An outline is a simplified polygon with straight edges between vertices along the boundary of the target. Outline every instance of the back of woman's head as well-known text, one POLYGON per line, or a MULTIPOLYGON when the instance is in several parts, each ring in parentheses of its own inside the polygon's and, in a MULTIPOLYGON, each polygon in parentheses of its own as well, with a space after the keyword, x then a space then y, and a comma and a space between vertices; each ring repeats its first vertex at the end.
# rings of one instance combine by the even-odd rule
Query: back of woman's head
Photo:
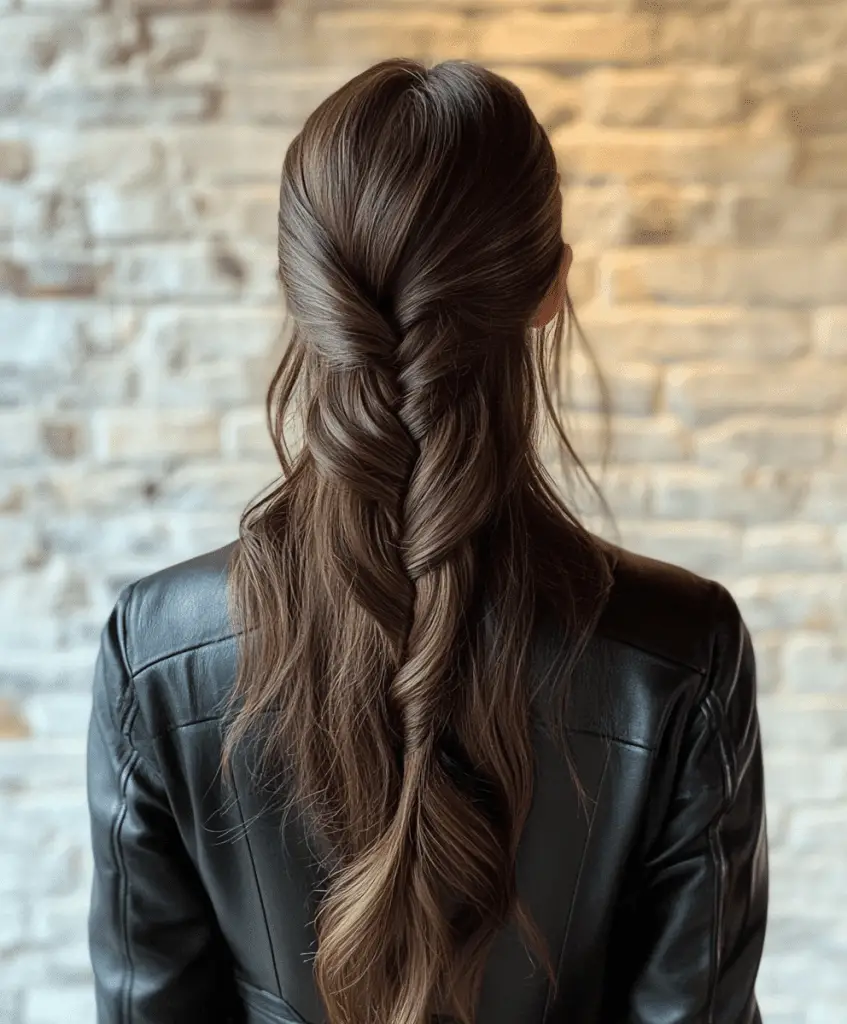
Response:
POLYGON ((554 974, 543 942, 516 897, 515 854, 532 796, 530 645, 540 608, 555 609, 566 654, 557 674, 563 682, 592 631, 610 583, 601 551, 558 497, 537 455, 537 413, 543 400, 562 438, 543 372, 561 341, 561 317, 550 350, 547 333, 530 325, 561 271, 565 255, 557 164, 545 133, 514 84, 473 63, 448 62, 429 69, 410 61, 392 59, 357 76, 318 107, 286 152, 280 198, 278 267, 294 330, 268 394, 269 427, 284 473, 279 485, 245 512, 231 574, 232 607, 242 645, 226 758, 247 731, 261 733, 264 770, 278 780, 287 807, 298 805, 329 874, 318 912, 315 978, 331 1024, 420 1024, 439 1008, 470 1023, 490 944, 512 915, 554 974), (295 398, 302 415, 301 447, 292 459, 283 434, 295 398))

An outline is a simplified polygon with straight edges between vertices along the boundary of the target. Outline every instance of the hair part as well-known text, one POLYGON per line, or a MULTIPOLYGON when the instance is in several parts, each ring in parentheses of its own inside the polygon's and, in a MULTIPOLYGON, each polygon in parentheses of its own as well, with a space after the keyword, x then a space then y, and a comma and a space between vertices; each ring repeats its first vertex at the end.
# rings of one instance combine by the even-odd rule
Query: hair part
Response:
MULTIPOLYGON (((239 662, 223 753, 228 769, 237 744, 250 734, 260 739, 260 773, 275 782, 287 810, 298 807, 329 881, 316 915, 315 979, 330 1024, 424 1024, 436 1010, 472 1024, 487 954, 499 931, 513 918, 556 984, 550 952, 516 893, 515 856, 534 791, 530 660, 540 616, 553 613, 563 642, 553 703, 563 715, 569 673, 593 633, 612 580, 604 552, 559 496, 537 450, 546 413, 574 469, 583 473, 608 508, 566 436, 556 403, 565 309, 549 331, 527 326, 555 278, 563 254, 559 176, 550 142, 515 84, 475 64, 453 60, 431 67, 397 58, 381 62, 351 80, 316 108, 286 152, 279 196, 279 271, 293 330, 267 394, 267 420, 283 477, 244 511, 229 578, 231 611, 239 635, 239 662), (292 454, 285 431, 296 413, 300 447, 292 454)), ((557 730, 566 749, 563 717, 557 730)))

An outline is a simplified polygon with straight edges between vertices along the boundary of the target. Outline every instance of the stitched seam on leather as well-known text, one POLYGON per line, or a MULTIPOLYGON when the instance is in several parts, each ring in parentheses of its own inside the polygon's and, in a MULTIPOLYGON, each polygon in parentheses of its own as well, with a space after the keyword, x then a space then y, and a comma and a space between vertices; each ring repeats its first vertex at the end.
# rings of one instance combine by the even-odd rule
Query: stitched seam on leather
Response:
POLYGON ((211 646, 235 639, 237 633, 230 633, 223 637, 216 638, 212 640, 206 640, 157 657, 145 663, 137 668, 134 673, 136 677, 148 669, 168 660, 179 656, 185 654, 191 653, 202 648, 211 646))
POLYGON ((122 981, 121 1006, 121 1018, 128 1024, 132 1022, 132 991, 134 983, 135 966, 132 956, 129 923, 129 881, 121 838, 128 811, 128 787, 141 756, 132 743, 131 733, 138 710, 137 695, 134 687, 127 649, 127 635, 126 620, 127 610, 135 585, 131 584, 121 610, 118 648, 126 677, 126 687, 122 696, 127 700, 120 724, 120 732, 126 739, 130 752, 121 776, 121 805, 114 829, 113 853, 120 872, 120 897, 121 928, 124 952, 127 964, 127 971, 122 981))
POLYGON ((121 610, 119 643, 118 646, 121 657, 128 678, 131 682, 134 674, 131 668, 131 661, 128 648, 128 634, 126 622, 128 607, 138 581, 134 581, 129 587, 121 610))
MULTIPOLYGON (((588 850, 590 843, 603 784, 611 757, 611 750, 607 751, 597 788, 597 795, 586 831, 586 836, 576 877, 574 883, 567 921, 557 964, 556 978, 560 978, 562 965, 567 947, 579 885, 585 864, 588 850)), ((549 1015, 552 1002, 552 985, 548 984, 548 992, 541 1024, 546 1024, 549 1015)))
MULTIPOLYGON (((569 729, 565 731, 573 735, 579 735, 599 738, 622 746, 645 751, 650 753, 654 753, 654 747, 646 744, 586 729, 569 729)), ((149 738, 151 742, 183 729, 202 724, 222 721, 222 715, 216 715, 206 716, 168 727, 157 732, 150 734, 149 738)), ((266 712, 267 715, 275 712, 266 712)))
POLYGON ((276 958, 270 930, 267 912, 258 877, 258 873, 245 819, 236 780, 233 775, 232 786, 242 825, 242 835, 246 844, 254 879, 258 899, 265 927, 272 966, 277 987, 277 995, 282 998, 282 990, 276 958))
POLYGON ((131 994, 134 981, 134 965, 132 957, 128 923, 129 919, 129 883, 122 842, 122 833, 126 820, 128 808, 127 794, 129 783, 138 760, 138 752, 132 749, 121 772, 121 805, 113 823, 112 834, 112 843, 113 855, 119 868, 120 886, 119 898, 121 935, 124 954, 128 969, 122 980, 121 1003, 121 1020, 130 1024, 132 1011, 131 994))
POLYGON ((612 633, 598 632, 598 635, 619 645, 633 649, 669 667, 676 668, 685 668, 701 676, 706 674, 707 669, 702 666, 696 666, 686 661, 666 655, 641 645, 628 639, 619 638, 612 633))
POLYGON ((703 712, 713 729, 721 760, 724 792, 720 814, 709 830, 709 843, 716 877, 713 910, 714 926, 712 940, 712 962, 707 999, 708 1024, 713 1024, 718 981, 723 953, 721 940, 725 909, 727 864, 721 837, 722 824, 732 798, 734 789, 732 774, 720 725, 720 703, 714 693, 709 693, 701 705, 703 712))

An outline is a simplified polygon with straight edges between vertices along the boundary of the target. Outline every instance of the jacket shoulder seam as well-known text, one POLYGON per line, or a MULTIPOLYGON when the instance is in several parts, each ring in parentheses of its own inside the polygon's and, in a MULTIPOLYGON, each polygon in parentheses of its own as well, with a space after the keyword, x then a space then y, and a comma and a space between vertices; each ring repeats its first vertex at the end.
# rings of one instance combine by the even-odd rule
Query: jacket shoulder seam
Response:
MULTIPOLYGON (((718 982, 722 961, 721 936, 725 912, 727 866, 722 833, 723 822, 731 804, 737 785, 737 768, 727 747, 723 731, 727 711, 716 690, 717 680, 716 662, 718 657, 718 606, 723 595, 721 586, 714 583, 714 596, 709 669, 704 680, 704 692, 698 697, 697 706, 706 719, 713 739, 717 743, 721 769, 722 798, 719 812, 709 828, 709 847, 715 879, 714 895, 711 963, 707 993, 707 1022, 713 1024, 718 982)), ((721 663, 720 668, 725 669, 725 665, 721 663)))
POLYGON ((631 640, 618 637, 612 631, 600 633, 605 638, 628 648, 635 650, 675 668, 683 668, 703 677, 707 674, 708 668, 701 665, 665 654, 658 650, 637 643, 631 640))
POLYGON ((185 654, 234 639, 237 634, 234 631, 223 636, 209 640, 205 640, 176 649, 150 659, 135 668, 132 674, 133 679, 155 666, 181 655, 185 654))

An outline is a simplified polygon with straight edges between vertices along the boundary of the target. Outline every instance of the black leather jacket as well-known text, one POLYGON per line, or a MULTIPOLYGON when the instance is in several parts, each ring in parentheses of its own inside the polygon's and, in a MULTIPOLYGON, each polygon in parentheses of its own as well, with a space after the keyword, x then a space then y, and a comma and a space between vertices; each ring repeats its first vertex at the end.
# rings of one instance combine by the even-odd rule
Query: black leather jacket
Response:
MULTIPOLYGON (((514 929, 502 932, 488 962, 477 1021, 487 1024, 759 1024, 754 986, 766 925, 768 877, 762 763, 751 639, 734 600, 723 586, 678 567, 609 545, 616 572, 611 598, 575 679, 569 722, 577 768, 591 798, 583 813, 560 755, 546 735, 538 733, 536 795, 519 854, 518 887, 559 964, 559 994, 552 1000, 544 971, 532 964, 514 929)), ((148 576, 123 590, 105 627, 95 676, 88 779, 95 871, 90 917, 90 948, 95 975, 99 1024, 319 1023, 323 1018, 312 978, 314 893, 322 882, 291 814, 282 822, 251 782, 246 766, 236 764, 234 791, 220 778, 220 701, 233 681, 236 650, 225 608, 225 573, 231 545, 148 576)))

